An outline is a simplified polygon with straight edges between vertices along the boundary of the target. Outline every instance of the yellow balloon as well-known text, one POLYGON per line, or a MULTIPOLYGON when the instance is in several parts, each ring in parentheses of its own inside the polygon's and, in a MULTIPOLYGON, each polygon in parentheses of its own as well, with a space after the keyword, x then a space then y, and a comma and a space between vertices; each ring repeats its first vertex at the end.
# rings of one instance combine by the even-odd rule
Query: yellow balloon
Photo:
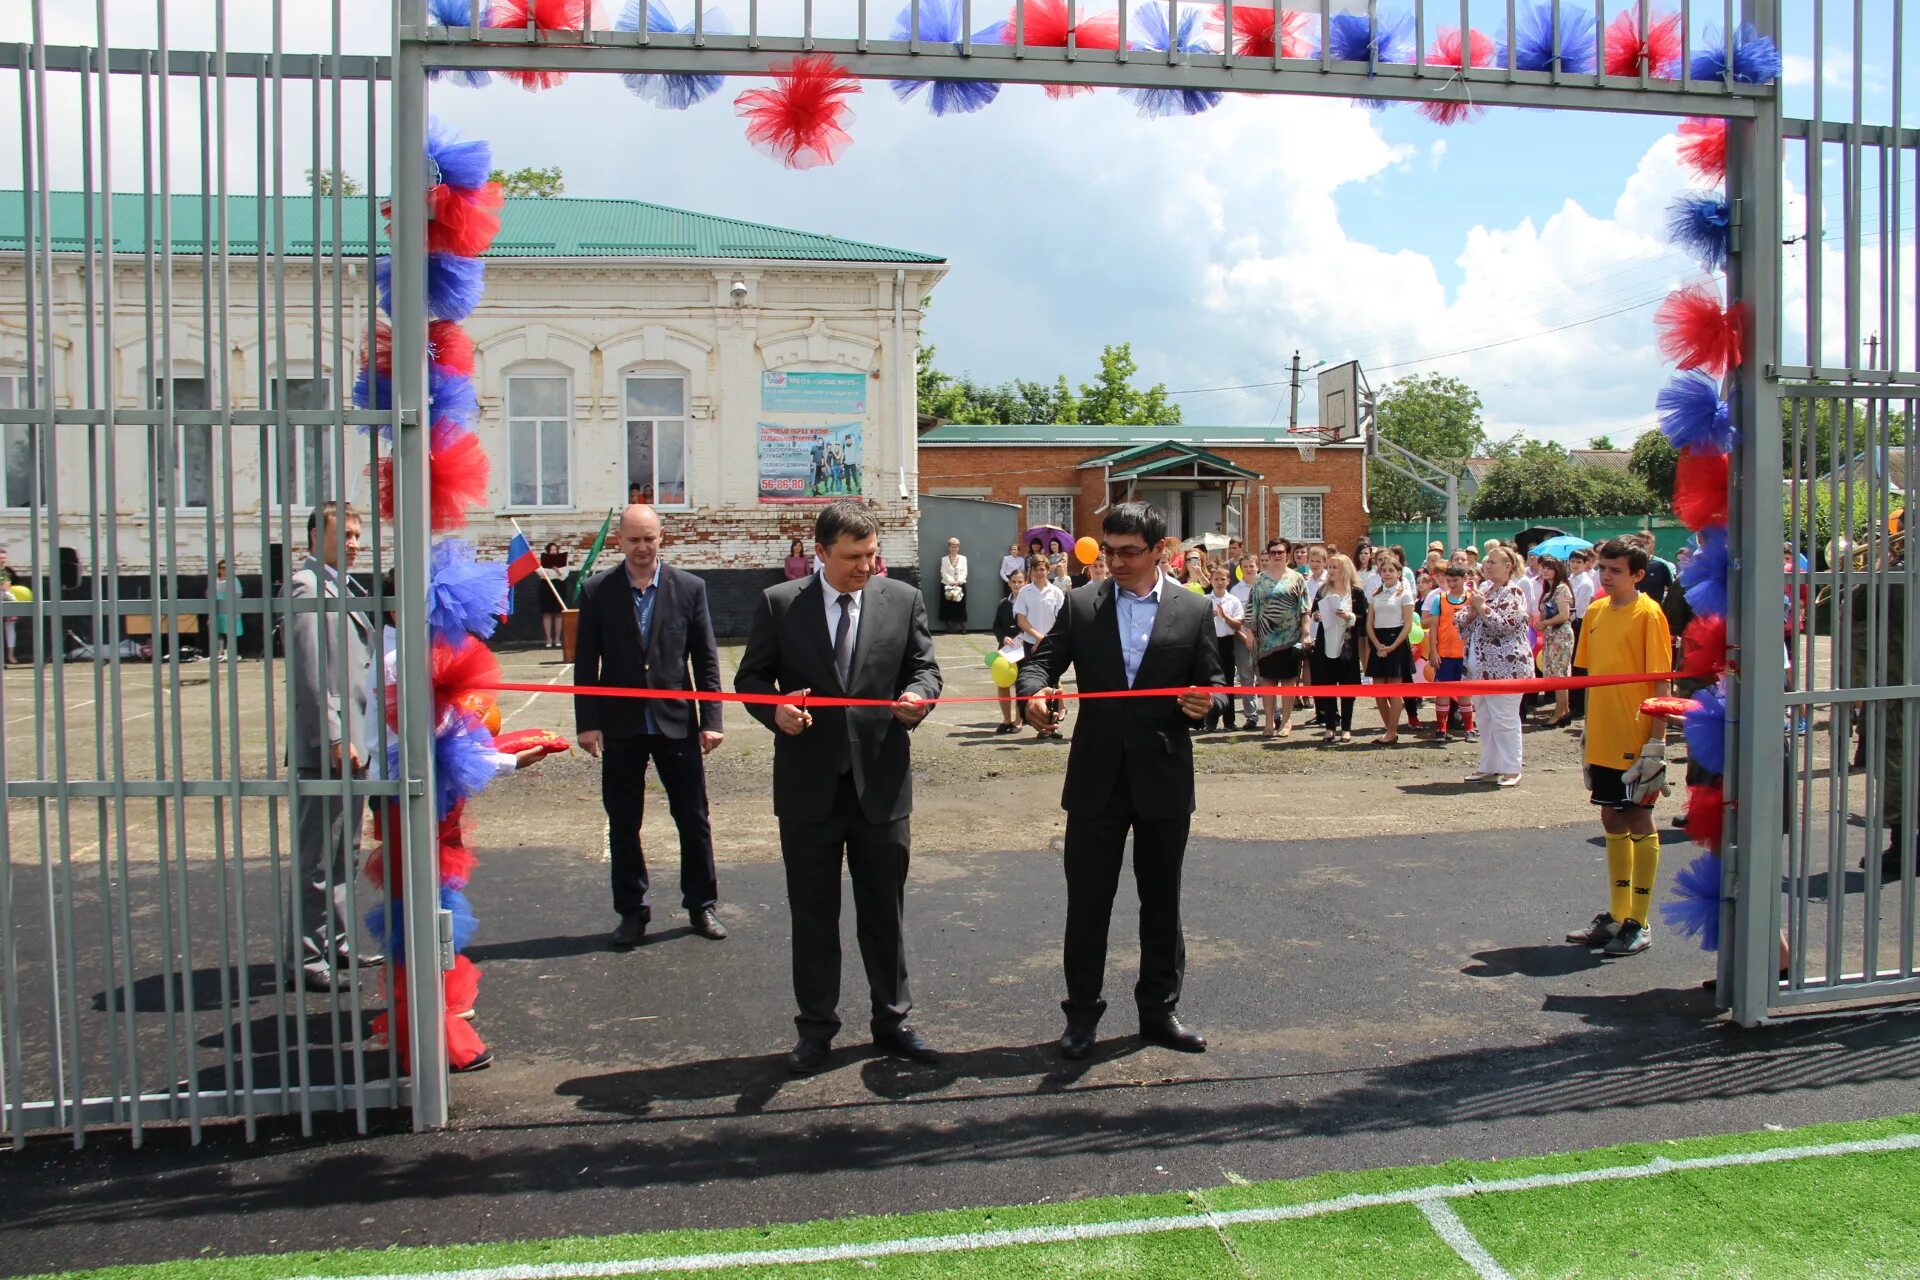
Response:
POLYGON ((1002 688, 1010 688, 1015 684, 1018 674, 1018 666, 1003 656, 996 656, 991 668, 991 677, 996 686, 1002 688))
POLYGON ((33 594, 30 588, 23 584, 15 584, 10 588, 12 597, 16 602, 23 603, 30 602, 33 598, 33 594))
POLYGON ((1409 635, 1409 642, 1416 645, 1422 644, 1426 637, 1426 632, 1420 623, 1416 621, 1412 626, 1409 635))
POLYGON ((1201 583, 1195 582, 1186 583, 1187 589, 1196 594, 1204 594, 1205 590, 1201 583))

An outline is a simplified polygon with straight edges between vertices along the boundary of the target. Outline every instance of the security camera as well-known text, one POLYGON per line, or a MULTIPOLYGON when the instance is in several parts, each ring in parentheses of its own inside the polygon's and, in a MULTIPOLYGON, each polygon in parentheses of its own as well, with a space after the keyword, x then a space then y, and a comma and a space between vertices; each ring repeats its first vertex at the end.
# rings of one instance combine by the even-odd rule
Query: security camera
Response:
POLYGON ((729 297, 734 306, 743 306, 748 296, 748 288, 744 280, 736 279, 732 283, 729 290, 729 297))

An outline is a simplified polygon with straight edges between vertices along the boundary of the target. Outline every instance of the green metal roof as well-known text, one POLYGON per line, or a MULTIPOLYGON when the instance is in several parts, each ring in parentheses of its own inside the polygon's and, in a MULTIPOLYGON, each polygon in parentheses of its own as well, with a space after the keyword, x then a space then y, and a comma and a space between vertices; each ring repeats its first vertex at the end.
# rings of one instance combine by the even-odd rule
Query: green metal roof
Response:
MULTIPOLYGON (((946 261, 936 256, 629 200, 556 198, 509 198, 503 211, 501 232, 487 258, 688 258, 932 264, 946 261)), ((334 236, 332 199, 303 195, 285 197, 277 214, 270 198, 230 195, 225 201, 228 254, 249 255, 260 251, 263 216, 269 250, 299 255, 331 251, 334 236)), ((150 237, 156 253, 160 247, 160 201, 135 194, 116 194, 111 201, 115 252, 141 253, 150 237)), ((208 203, 197 193, 170 197, 172 251, 177 255, 199 255, 216 228, 207 228, 208 203)), ((87 245, 87 199, 79 192, 49 192, 51 244, 55 252, 81 252, 87 245)), ((369 220, 376 228, 375 250, 384 240, 384 229, 365 197, 348 197, 343 203, 341 227, 342 252, 360 256, 367 254, 369 220)), ((19 190, 0 190, 0 252, 20 252, 25 248, 26 202, 19 190)), ((94 233, 97 245, 99 204, 96 198, 94 233)))
POLYGON ((1163 445, 1240 447, 1260 445, 1319 444, 1314 438, 1294 436, 1279 427, 1180 425, 1024 424, 1017 425, 944 423, 919 434, 921 446, 1006 444, 1015 445, 1109 446, 1117 451, 1130 453, 1142 447, 1155 448, 1163 445))
POLYGON ((1109 480, 1138 479, 1159 475, 1181 467, 1204 465, 1243 479, 1259 479, 1261 474, 1239 466, 1217 455, 1203 450, 1173 445, 1174 452, 1169 456, 1152 460, 1133 467, 1111 473, 1109 480))

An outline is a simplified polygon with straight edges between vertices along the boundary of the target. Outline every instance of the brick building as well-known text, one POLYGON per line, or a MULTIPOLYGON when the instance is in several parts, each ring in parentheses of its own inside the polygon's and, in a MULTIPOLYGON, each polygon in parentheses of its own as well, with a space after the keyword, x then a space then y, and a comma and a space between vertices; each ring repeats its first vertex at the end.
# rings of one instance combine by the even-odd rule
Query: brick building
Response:
POLYGON ((1279 428, 1191 426, 977 425, 948 423, 930 427, 919 434, 920 493, 930 496, 974 497, 1017 505, 1024 523, 1007 534, 1009 542, 1030 525, 1054 524, 1080 535, 1098 533, 1101 511, 1110 501, 1151 500, 1169 513, 1170 532, 1184 540, 1214 532, 1259 543, 1272 536, 1335 540, 1348 547, 1366 533, 1364 447, 1359 441, 1326 445, 1279 428))

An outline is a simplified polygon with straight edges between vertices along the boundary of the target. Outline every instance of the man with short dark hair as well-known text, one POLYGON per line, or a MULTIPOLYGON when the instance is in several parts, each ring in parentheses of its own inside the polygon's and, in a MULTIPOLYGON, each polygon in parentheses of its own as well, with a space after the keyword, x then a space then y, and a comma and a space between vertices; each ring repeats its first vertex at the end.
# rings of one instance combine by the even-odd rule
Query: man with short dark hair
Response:
POLYGON ((821 509, 814 528, 820 572, 766 589, 757 605, 734 683, 739 692, 785 696, 778 705, 750 704, 747 712, 776 732, 773 785, 792 924, 792 965, 799 1037, 786 1062, 793 1074, 811 1074, 824 1064, 839 1025, 841 868, 844 856, 855 902, 858 939, 870 990, 873 1042, 885 1052, 919 1061, 937 1060, 937 1050, 906 1020, 912 1005, 904 939, 904 888, 908 869, 912 796, 909 736, 943 689, 921 593, 907 584, 873 574, 879 528, 864 502, 841 499, 821 509), (807 707, 807 695, 890 700, 892 706, 807 707))
MULTIPOLYGON (((309 555, 288 581, 290 612, 287 658, 293 689, 288 737, 289 762, 300 780, 331 781, 365 777, 366 764, 359 747, 368 710, 366 674, 370 664, 370 616, 344 608, 344 599, 356 594, 347 576, 359 549, 362 521, 351 505, 330 500, 314 508, 307 519, 309 555)), ((294 819, 295 872, 289 888, 286 931, 292 980, 314 990, 331 990, 348 966, 350 878, 356 872, 365 797, 296 796, 294 819)), ((378 964, 380 956, 364 955, 361 965, 378 964)))
POLYGON ((1062 804, 1067 813, 1064 859, 1068 898, 1064 951, 1066 1028, 1058 1049, 1069 1060, 1088 1057, 1106 1003, 1102 996, 1110 919, 1129 832, 1140 905, 1141 964, 1135 995, 1142 1038, 1184 1052, 1204 1052, 1207 1041, 1176 1017, 1186 962, 1179 907, 1181 873, 1194 803, 1191 725, 1203 719, 1222 676, 1209 605, 1197 595, 1170 586, 1159 565, 1166 517, 1148 504, 1135 502, 1112 505, 1102 519, 1103 546, 1113 579, 1074 590, 1040 647, 1021 665, 1018 687, 1036 730, 1055 722, 1049 706, 1068 667, 1074 668, 1082 695, 1131 689, 1183 688, 1179 696, 1099 698, 1084 702, 1069 754, 1062 804))
MULTIPOLYGON (((608 822, 613 905, 620 921, 610 942, 621 951, 641 944, 651 917, 651 887, 641 841, 646 771, 650 762, 663 785, 679 837, 682 903, 695 933, 715 941, 728 934, 717 916, 717 877, 703 759, 724 741, 720 702, 682 699, 639 699, 578 693, 575 698, 579 745, 589 755, 602 759, 601 791, 608 822)), ((653 507, 635 503, 624 510, 616 534, 622 562, 590 578, 582 589, 577 626, 575 685, 589 687, 720 691, 719 659, 703 580, 660 559, 663 527, 653 507)))

